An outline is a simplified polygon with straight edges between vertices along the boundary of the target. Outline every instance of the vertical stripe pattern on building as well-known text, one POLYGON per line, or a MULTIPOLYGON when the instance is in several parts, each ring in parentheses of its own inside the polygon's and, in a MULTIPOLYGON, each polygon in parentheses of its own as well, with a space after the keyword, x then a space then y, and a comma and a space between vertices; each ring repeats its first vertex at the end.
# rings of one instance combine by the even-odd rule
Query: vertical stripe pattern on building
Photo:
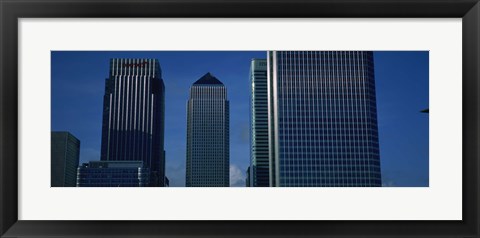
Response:
POLYGON ((164 186, 165 176, 164 139, 164 117, 165 91, 158 60, 154 59, 110 59, 110 77, 106 79, 104 101, 101 157, 101 161, 142 161, 145 167, 150 169, 151 173, 149 186, 164 186))
POLYGON ((272 186, 299 187, 307 186, 320 187, 324 186, 335 187, 353 186, 357 187, 372 186, 381 186, 380 159, 379 151, 373 53, 365 51, 273 51, 268 53, 269 125, 269 135, 271 174, 270 179, 272 186))
POLYGON ((267 59, 253 59, 251 62, 250 74, 251 92, 251 103, 250 101, 251 115, 250 119, 251 125, 250 140, 251 148, 250 155, 249 186, 256 187, 266 187, 270 186, 269 179, 269 159, 268 136, 268 110, 267 79, 267 59))
POLYGON ((190 89, 190 97, 187 104, 187 151, 186 174, 186 187, 229 187, 229 103, 225 86, 215 77, 208 73, 194 83, 190 89))

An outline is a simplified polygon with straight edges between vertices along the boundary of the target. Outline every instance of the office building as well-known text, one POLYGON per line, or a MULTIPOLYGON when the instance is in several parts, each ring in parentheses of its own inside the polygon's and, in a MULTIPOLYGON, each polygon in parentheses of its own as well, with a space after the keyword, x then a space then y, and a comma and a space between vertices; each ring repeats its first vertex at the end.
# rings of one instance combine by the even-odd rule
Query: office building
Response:
POLYGON ((78 167, 77 174, 77 187, 144 187, 149 185, 150 177, 149 179, 150 173, 149 168, 144 167, 143 161, 90 161, 89 163, 85 163, 78 167))
POLYGON ((363 51, 269 51, 268 56, 268 79, 269 127, 270 180, 271 186, 292 187, 312 186, 317 187, 350 187, 381 186, 380 161, 377 122, 377 116, 374 71, 373 52, 363 51))
POLYGON ((209 73, 207 73, 193 84, 190 89, 190 94, 187 106, 187 150, 186 173, 186 187, 229 187, 229 103, 225 86, 215 77, 209 73))
POLYGON ((252 59, 250 70, 251 99, 250 106, 251 110, 250 115, 251 130, 250 134, 251 138, 250 159, 249 182, 252 187, 269 187, 269 158, 268 135, 268 111, 267 76, 267 59, 252 59))
POLYGON ((80 145, 80 141, 74 136, 68 132, 57 132, 51 132, 51 187, 76 187, 76 173, 79 163, 80 145))
POLYGON ((148 186, 165 186, 164 130, 165 89, 158 60, 154 59, 111 59, 109 76, 106 80, 104 97, 101 152, 101 161, 141 161, 144 167, 149 169, 150 173, 148 186))

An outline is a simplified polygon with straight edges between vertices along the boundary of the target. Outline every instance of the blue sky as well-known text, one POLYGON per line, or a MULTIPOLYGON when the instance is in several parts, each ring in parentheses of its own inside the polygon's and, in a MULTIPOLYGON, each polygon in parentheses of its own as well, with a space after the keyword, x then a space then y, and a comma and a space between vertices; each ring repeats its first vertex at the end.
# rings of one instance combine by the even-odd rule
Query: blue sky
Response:
MULTIPOLYGON (((225 84, 230 105, 230 133, 231 186, 244 186, 245 172, 249 164, 249 67, 252 58, 266 58, 266 52, 262 51, 249 52, 245 51, 195 51, 129 52, 77 51, 55 51, 51 54, 52 70, 52 79, 51 83, 52 93, 52 131, 68 131, 81 140, 80 163, 100 159, 102 109, 105 80, 108 76, 109 58, 155 58, 159 60, 166 89, 165 138, 165 145, 167 164, 166 172, 172 186, 184 186, 185 179, 186 121, 186 105, 190 85, 206 73, 210 72, 225 84)), ((428 186, 428 115, 418 112, 428 107, 428 51, 374 52, 381 164, 383 185, 388 186, 428 186)))

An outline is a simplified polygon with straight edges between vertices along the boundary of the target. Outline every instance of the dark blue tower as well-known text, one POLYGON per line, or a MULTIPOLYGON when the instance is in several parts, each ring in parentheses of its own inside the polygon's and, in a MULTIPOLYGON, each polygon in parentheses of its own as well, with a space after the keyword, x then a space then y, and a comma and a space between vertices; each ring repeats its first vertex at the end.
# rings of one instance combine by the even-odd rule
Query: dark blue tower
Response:
POLYGON ((142 161, 144 166, 150 170, 150 180, 147 186, 165 186, 164 129, 164 117, 165 91, 158 60, 154 59, 110 59, 110 74, 106 81, 104 100, 101 158, 102 161, 142 161))
POLYGON ((271 51, 268 58, 269 66, 269 120, 270 176, 271 186, 355 187, 381 186, 381 178, 374 71, 373 52, 365 51, 271 51))

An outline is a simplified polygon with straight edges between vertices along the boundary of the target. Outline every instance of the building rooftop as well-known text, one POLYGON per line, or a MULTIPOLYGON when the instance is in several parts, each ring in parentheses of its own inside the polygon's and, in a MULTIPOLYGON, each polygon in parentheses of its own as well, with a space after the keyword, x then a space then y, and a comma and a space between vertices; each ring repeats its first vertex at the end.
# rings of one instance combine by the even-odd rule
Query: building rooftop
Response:
POLYGON ((194 83, 193 85, 222 85, 224 84, 220 81, 209 72, 203 76, 194 83))
POLYGON ((87 168, 143 168, 143 161, 131 160, 133 161, 91 161, 88 163, 83 163, 80 167, 87 168))

